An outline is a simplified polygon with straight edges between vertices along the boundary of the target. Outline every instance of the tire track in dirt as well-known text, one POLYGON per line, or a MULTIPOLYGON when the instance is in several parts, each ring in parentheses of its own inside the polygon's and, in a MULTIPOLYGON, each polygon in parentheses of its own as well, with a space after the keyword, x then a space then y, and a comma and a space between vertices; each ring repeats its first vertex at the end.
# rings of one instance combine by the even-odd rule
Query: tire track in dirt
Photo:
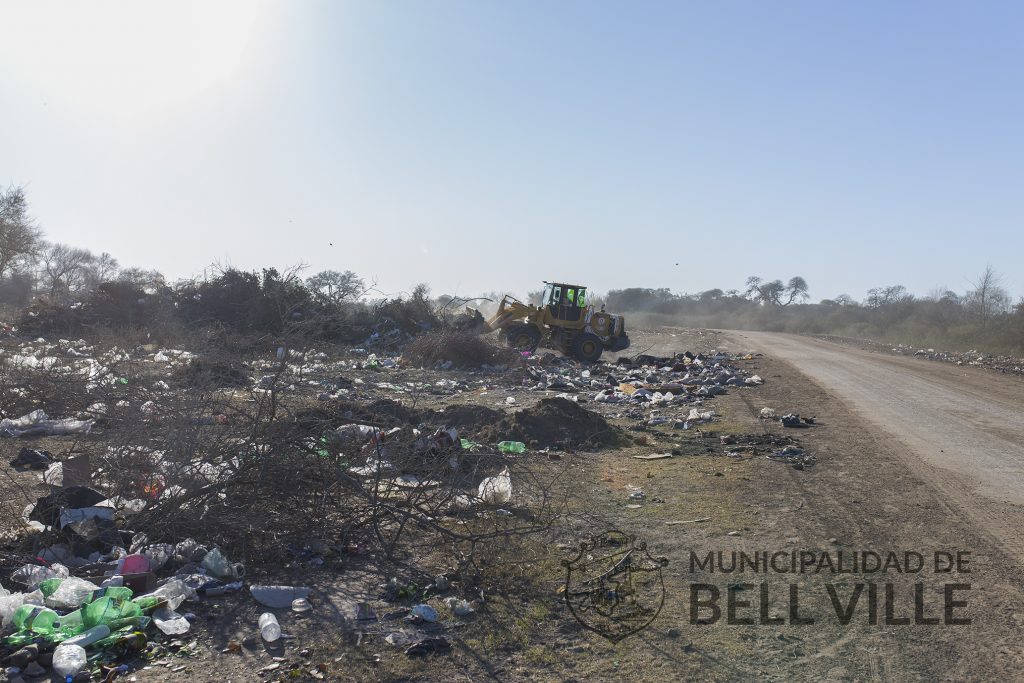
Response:
POLYGON ((964 373, 956 366, 893 358, 810 339, 783 335, 744 332, 735 334, 737 342, 754 346, 788 362, 856 410, 861 417, 902 444, 901 459, 911 470, 941 492, 951 514, 967 514, 975 525, 997 541, 1000 547, 1024 566, 1024 413, 1024 386, 1015 380, 986 373, 964 373))

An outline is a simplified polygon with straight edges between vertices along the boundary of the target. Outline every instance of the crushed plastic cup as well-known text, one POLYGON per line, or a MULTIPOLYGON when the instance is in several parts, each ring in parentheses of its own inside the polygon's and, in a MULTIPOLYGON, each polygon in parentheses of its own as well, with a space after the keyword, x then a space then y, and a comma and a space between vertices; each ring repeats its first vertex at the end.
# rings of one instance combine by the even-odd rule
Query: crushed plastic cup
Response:
POLYGON ((188 632, 191 626, 186 617, 168 608, 159 608, 153 614, 153 622, 160 631, 166 635, 179 635, 188 632))

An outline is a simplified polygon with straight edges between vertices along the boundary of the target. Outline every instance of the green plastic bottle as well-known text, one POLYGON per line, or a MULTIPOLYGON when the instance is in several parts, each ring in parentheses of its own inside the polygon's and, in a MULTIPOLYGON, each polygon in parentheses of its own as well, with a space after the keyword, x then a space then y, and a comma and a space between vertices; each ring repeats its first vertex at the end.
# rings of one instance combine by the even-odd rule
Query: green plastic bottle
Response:
POLYGON ((60 578, 53 578, 42 581, 37 588, 40 590, 44 597, 48 597, 54 594, 64 580, 60 578))
POLYGON ((501 452, 508 453, 515 453, 520 454, 526 452, 526 446, 523 442, 511 441, 503 441, 498 444, 498 448, 501 452))
POLYGON ((59 630, 66 638, 77 634, 84 630, 82 611, 83 610, 79 609, 64 615, 60 619, 60 626, 59 630))
POLYGON ((138 631, 132 632, 121 632, 113 634, 106 638, 96 642, 93 649, 104 651, 114 647, 123 648, 130 652, 141 652, 145 650, 147 643, 147 638, 144 632, 138 631))
POLYGON ((141 613, 148 613, 162 606, 166 606, 168 601, 166 596, 156 595, 158 596, 142 596, 133 600, 132 603, 138 607, 141 613))
POLYGON ((123 598, 104 596, 90 603, 83 608, 83 624, 86 630, 100 624, 112 625, 118 620, 140 616, 141 612, 140 607, 129 600, 123 598))
POLYGON ((131 599, 133 593, 131 589, 123 586, 109 586, 93 591, 85 604, 91 603, 104 597, 120 598, 126 600, 131 599))
POLYGON ((23 605, 14 612, 13 622, 16 629, 20 631, 29 631, 39 634, 51 634, 58 629, 60 616, 54 610, 34 605, 23 605))

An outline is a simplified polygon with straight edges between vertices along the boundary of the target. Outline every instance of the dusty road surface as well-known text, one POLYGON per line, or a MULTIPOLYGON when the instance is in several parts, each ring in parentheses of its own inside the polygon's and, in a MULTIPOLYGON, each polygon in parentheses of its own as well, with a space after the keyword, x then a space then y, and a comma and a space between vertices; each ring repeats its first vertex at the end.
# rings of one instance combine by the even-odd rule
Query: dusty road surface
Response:
POLYGON ((864 419, 865 424, 890 434, 902 447, 896 450, 915 473, 937 489, 996 542, 1007 554, 1024 561, 1024 381, 982 369, 883 354, 798 336, 755 332, 738 332, 733 335, 739 345, 747 345, 789 363, 864 419))

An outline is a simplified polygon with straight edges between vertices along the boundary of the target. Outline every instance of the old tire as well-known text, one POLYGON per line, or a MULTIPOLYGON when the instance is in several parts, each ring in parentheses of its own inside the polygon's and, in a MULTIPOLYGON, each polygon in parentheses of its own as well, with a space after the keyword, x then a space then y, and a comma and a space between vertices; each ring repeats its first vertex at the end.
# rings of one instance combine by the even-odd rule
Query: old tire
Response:
POLYGON ((540 343, 541 335, 538 329, 532 325, 519 325, 507 329, 505 333, 505 338, 508 345, 516 350, 534 352, 540 343))
POLYGON ((596 362, 600 357, 603 351, 603 343, 599 337, 591 333, 585 333, 578 336, 573 343, 573 354, 576 359, 582 362, 596 362))

